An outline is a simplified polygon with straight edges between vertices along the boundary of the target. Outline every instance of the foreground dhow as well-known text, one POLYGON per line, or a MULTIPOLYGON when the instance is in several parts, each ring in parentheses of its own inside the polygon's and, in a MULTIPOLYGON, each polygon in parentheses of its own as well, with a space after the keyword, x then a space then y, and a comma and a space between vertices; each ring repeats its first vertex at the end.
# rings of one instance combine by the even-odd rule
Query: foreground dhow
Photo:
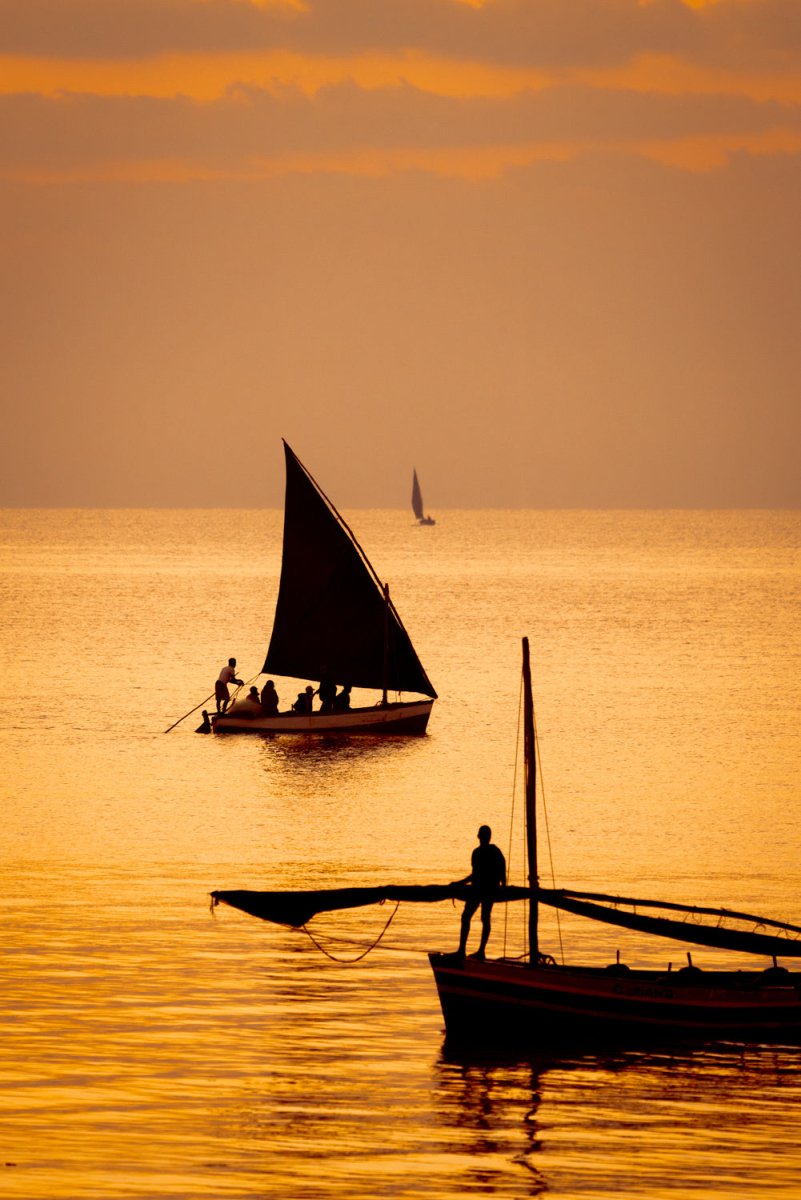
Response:
POLYGON ((345 690, 359 688, 379 690, 382 698, 372 705, 298 712, 290 710, 269 715, 237 711, 218 713, 210 719, 215 733, 424 734, 437 694, 423 668, 388 592, 346 522, 285 441, 286 489, 281 576, 271 639, 263 668, 264 675, 339 684, 345 690), (417 694, 417 699, 400 699, 402 693, 417 694))
MULTIPOLYGON (((528 952, 525 959, 485 961, 457 954, 429 954, 448 1036, 471 1045, 500 1040, 521 1048, 538 1044, 649 1043, 679 1039, 683 1041, 748 1040, 797 1042, 801 1036, 801 973, 778 966, 777 958, 801 958, 801 926, 737 911, 537 886, 536 747, 528 642, 523 639, 524 745, 526 788, 526 842, 530 887, 507 887, 498 891, 496 902, 528 901, 528 952), (538 915, 542 904, 595 920, 686 943, 762 956, 767 965, 757 970, 702 970, 691 962, 677 971, 632 969, 619 962, 603 967, 559 964, 539 946, 538 915)), ((393 886, 298 892, 219 891, 212 893, 214 903, 223 902, 259 918, 296 927, 304 926, 317 913, 359 907, 387 900, 429 903, 453 898, 467 899, 469 884, 393 886)))

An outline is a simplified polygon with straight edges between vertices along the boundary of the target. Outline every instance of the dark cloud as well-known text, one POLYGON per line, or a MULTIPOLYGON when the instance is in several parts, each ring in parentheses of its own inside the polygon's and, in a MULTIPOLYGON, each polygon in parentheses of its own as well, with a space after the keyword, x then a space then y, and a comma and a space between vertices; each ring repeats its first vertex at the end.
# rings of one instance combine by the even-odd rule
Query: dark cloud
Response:
POLYGON ((567 142, 605 148, 618 143, 692 137, 751 134, 779 127, 801 129, 801 106, 759 103, 740 98, 715 96, 689 97, 652 96, 567 87, 505 99, 457 100, 430 95, 408 86, 367 91, 348 83, 322 89, 313 100, 289 89, 278 96, 253 89, 241 90, 215 103, 200 103, 186 99, 116 98, 70 95, 50 99, 32 95, 0 97, 0 164, 7 172, 22 167, 67 169, 110 161, 169 158, 192 163, 236 167, 254 157, 323 152, 332 156, 355 149, 396 149, 449 150, 548 142, 567 142))
POLYGON ((788 70, 801 59, 801 7, 796 0, 727 0, 696 11, 676 0, 655 0, 645 5, 636 0, 495 0, 480 9, 446 0, 306 0, 304 11, 288 6, 259 7, 244 0, 49 0, 0 0, 0 51, 8 54, 123 59, 172 52, 251 52, 273 48, 320 55, 415 49, 450 58, 505 65, 552 68, 619 64, 638 54, 675 54, 709 65, 788 70))
POLYGON ((103 59, 127 59, 173 52, 215 52, 262 48, 280 36, 287 17, 281 11, 268 13, 240 0, 125 0, 111 3, 107 0, 0 0, 0 53, 52 57, 103 59))

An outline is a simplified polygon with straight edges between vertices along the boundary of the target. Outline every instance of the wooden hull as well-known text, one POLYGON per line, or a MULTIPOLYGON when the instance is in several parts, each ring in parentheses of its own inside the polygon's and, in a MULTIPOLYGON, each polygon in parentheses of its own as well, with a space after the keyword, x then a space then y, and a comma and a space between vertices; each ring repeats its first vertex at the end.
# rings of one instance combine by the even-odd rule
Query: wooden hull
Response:
POLYGON ((762 971, 727 972, 713 971, 685 976, 680 972, 633 971, 618 974, 614 969, 549 966, 533 967, 504 961, 480 963, 468 958, 460 964, 453 955, 431 954, 430 958, 448 1035, 461 1041, 514 1040, 516 1045, 597 1041, 634 1042, 670 1040, 758 1039, 768 1041, 799 1041, 801 1034, 801 973, 786 974, 778 984, 762 971))
POLYGON ((362 708, 356 708, 343 712, 301 714, 292 712, 280 713, 271 717, 252 717, 245 715, 213 714, 210 720, 215 733, 280 734, 323 734, 332 736, 364 734, 377 735, 421 735, 425 733, 434 700, 407 701, 362 708))

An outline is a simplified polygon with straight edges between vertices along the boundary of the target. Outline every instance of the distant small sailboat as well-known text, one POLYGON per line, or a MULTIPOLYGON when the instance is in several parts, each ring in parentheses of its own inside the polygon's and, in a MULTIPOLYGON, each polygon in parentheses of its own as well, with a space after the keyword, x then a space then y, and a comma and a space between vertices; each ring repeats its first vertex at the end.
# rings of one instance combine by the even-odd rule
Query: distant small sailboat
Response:
POLYGON ((271 714, 243 712, 236 706, 210 717, 214 733, 424 734, 436 694, 391 600, 388 586, 382 583, 348 525, 285 441, 286 493, 281 576, 271 639, 262 673, 339 684, 349 693, 351 687, 381 690, 381 701, 365 707, 332 705, 310 711, 284 711, 271 714), (418 693, 416 700, 389 699, 389 693, 404 693, 418 693))
POLYGON ((418 477, 415 469, 413 469, 412 506, 415 515, 420 525, 433 525, 436 523, 434 518, 425 515, 421 489, 419 483, 418 477))

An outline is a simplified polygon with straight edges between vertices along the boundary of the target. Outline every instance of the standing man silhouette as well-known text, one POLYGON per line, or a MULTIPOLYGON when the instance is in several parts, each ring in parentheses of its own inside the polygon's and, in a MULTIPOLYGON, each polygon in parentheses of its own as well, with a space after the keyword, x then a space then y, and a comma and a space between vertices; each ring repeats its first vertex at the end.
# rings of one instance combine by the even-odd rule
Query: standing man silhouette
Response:
POLYGON ((479 846, 473 851, 471 859, 471 874, 458 883, 470 883, 471 891, 461 916, 461 931, 458 957, 465 957, 471 921, 475 912, 481 907, 482 933, 478 951, 472 957, 483 962, 491 928, 491 910, 499 891, 506 887, 506 863, 502 851, 491 842, 491 828, 483 824, 478 831, 479 846))
POLYGON ((236 659, 232 657, 228 659, 228 664, 223 667, 215 684, 215 697, 217 709, 217 713, 225 713, 230 699, 229 684, 243 686, 242 681, 236 677, 236 659))

